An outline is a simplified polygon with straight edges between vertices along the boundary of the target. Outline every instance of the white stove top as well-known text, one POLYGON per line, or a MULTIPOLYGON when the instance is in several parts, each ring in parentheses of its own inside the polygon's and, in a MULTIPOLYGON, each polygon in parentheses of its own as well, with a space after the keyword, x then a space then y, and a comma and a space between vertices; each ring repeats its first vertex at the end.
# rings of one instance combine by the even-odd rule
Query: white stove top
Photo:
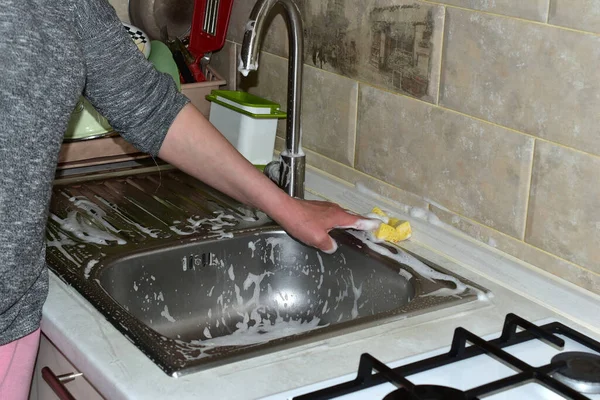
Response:
MULTIPOLYGON (((420 373, 408 376, 407 379, 416 385, 421 384, 446 386, 462 390, 466 390, 516 374, 518 371, 510 368, 500 361, 487 355, 480 355, 420 373)), ((535 339, 505 348, 503 350, 534 367, 539 367, 550 363, 552 357, 560 353, 575 351, 597 353, 573 340, 561 335, 557 335, 565 341, 564 349, 558 349, 542 341, 535 339)), ((558 400, 566 398, 537 383, 529 383, 524 385, 492 395, 482 396, 486 400, 513 400, 517 399, 538 400, 558 400)), ((265 398, 264 400, 279 400, 288 399, 352 380, 356 377, 356 372, 341 377, 325 381, 265 398)), ((340 400, 381 399, 398 388, 390 383, 385 383, 380 385, 335 398, 340 400)), ((448 352, 450 348, 445 348, 387 364, 387 366, 393 368, 448 352)), ((589 399, 600 400, 600 395, 585 394, 589 399)), ((483 338, 487 340, 495 339, 501 335, 497 334, 483 338)), ((544 325, 552 320, 536 322, 536 325, 544 325)))

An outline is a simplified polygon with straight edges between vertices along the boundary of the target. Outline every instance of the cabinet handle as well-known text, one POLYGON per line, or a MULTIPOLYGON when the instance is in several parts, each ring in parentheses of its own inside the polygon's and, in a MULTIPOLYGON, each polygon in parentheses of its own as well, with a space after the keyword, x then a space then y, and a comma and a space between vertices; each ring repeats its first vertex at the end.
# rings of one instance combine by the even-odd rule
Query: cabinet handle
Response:
POLYGON ((73 381, 74 379, 83 375, 82 373, 70 373, 56 376, 49 367, 43 367, 41 371, 43 378, 60 400, 76 400, 75 398, 63 384, 73 381))

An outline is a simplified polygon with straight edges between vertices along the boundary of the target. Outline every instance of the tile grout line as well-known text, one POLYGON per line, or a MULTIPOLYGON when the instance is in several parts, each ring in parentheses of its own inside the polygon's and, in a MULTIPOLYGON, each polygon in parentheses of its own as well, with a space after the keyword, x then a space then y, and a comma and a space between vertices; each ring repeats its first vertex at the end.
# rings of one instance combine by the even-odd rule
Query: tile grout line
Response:
POLYGON ((447 18, 447 7, 443 6, 443 22, 441 30, 441 42, 440 57, 439 70, 438 89, 436 102, 436 106, 440 104, 440 100, 442 87, 443 61, 444 57, 444 46, 446 38, 445 33, 447 18))
POLYGON ((550 24, 546 22, 542 21, 538 21, 510 15, 495 13, 487 11, 457 6, 448 4, 438 3, 434 1, 430 0, 420 0, 429 4, 433 4, 470 12, 479 13, 486 15, 515 20, 534 24, 546 27, 552 28, 589 35, 596 36, 600 36, 600 32, 594 32, 581 30, 567 27, 559 25, 550 24))
POLYGON ((552 2, 554 0, 548 0, 548 4, 546 18, 546 24, 549 25, 550 25, 550 13, 552 2))
POLYGON ((526 235, 528 226, 528 220, 530 205, 531 201, 533 177, 534 172, 535 156, 535 152, 537 143, 537 139, 533 141, 531 156, 532 156, 530 167, 530 178, 528 184, 527 191, 527 195, 524 213, 524 222, 522 236, 522 241, 525 242, 526 235))
POLYGON ((360 93, 360 88, 361 84, 358 82, 356 82, 356 107, 354 119, 355 122, 354 127, 354 142, 353 151, 352 164, 352 168, 355 169, 357 164, 357 159, 358 151, 357 153, 358 131, 358 120, 360 93))

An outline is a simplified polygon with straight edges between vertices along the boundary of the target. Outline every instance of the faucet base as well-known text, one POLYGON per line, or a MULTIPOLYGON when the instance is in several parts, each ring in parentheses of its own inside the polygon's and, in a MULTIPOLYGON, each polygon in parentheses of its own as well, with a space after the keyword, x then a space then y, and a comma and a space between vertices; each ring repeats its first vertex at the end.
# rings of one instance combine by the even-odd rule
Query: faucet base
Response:
POLYGON ((305 166, 305 154, 299 154, 291 155, 286 152, 280 154, 279 177, 279 186, 291 196, 302 199, 304 198, 305 166))

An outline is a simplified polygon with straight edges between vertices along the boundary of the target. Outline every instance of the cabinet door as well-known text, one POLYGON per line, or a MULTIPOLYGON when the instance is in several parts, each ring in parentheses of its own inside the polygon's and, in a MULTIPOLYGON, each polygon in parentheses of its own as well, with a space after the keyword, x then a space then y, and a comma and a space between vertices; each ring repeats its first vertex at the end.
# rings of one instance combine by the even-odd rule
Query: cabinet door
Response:
MULTIPOLYGON (((60 400, 60 399, 42 377, 42 368, 49 367, 55 375, 71 374, 79 372, 58 349, 53 344, 46 336, 41 334, 40 346, 34 372, 29 400, 60 400)), ((80 400, 103 400, 103 398, 87 380, 82 375, 69 382, 63 383, 75 399, 80 400)))

